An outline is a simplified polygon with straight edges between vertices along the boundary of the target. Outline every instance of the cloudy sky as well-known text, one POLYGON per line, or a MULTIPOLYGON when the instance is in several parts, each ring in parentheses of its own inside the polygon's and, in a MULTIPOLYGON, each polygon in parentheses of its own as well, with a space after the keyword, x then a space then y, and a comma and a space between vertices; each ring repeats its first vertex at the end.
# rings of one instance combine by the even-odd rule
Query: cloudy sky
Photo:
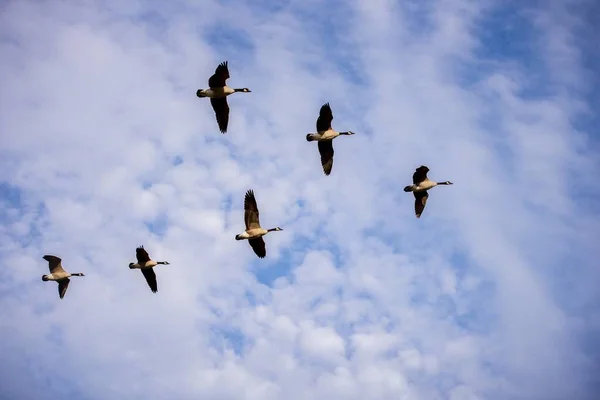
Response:
POLYGON ((600 216, 599 108, 600 52, 597 43, 600 6, 593 0, 538 2, 454 0, 296 0, 274 1, 7 0, 0 6, 0 399, 146 399, 275 400, 331 399, 528 400, 596 399, 600 389, 600 267, 597 260, 600 216), (195 97, 220 62, 229 60, 230 86, 253 90, 228 97, 231 110, 228 134, 220 134, 209 100, 195 97), (324 102, 332 104, 334 128, 357 133, 336 139, 333 173, 323 176, 316 144, 305 141, 324 102), (263 226, 284 228, 265 237, 268 257, 258 260, 247 243, 233 240, 243 229, 243 195, 249 188, 255 191, 263 226), (455 184, 432 189, 423 217, 415 219, 412 194, 401 191, 421 164, 429 166, 431 179, 455 184), (58 255, 68 271, 86 274, 73 280, 63 301, 58 298, 57 284, 40 280, 48 270, 43 254, 58 255), (156 268, 159 292, 153 295, 140 272, 127 268, 142 243, 154 259, 172 263, 156 268))

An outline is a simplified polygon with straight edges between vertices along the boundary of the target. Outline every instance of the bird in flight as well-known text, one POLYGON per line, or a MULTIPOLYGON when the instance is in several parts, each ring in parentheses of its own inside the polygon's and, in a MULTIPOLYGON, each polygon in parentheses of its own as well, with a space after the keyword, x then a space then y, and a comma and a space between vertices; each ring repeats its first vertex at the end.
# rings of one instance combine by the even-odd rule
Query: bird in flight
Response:
POLYGON ((160 264, 165 265, 169 265, 169 262, 165 261, 155 261, 150 259, 148 252, 141 246, 136 248, 136 253, 137 263, 130 263, 129 266, 130 269, 140 269, 146 280, 152 292, 154 293, 158 292, 156 275, 153 269, 156 266, 160 264))
POLYGON ((217 122, 220 130, 223 134, 227 132, 230 111, 227 100, 227 96, 237 92, 248 93, 252 92, 247 88, 235 89, 227 86, 226 82, 230 77, 228 66, 228 62, 226 60, 217 66, 214 74, 208 80, 209 89, 198 89, 196 95, 200 98, 208 97, 209 98, 216 117, 217 122))
POLYGON ((413 174, 413 184, 404 187, 404 192, 413 192, 415 199, 415 206, 414 204, 416 218, 419 218, 423 212, 429 195, 428 190, 439 185, 453 185, 453 183, 449 181, 439 182, 432 181, 428 179, 427 174, 429 170, 428 166, 423 166, 418 167, 413 174))
POLYGON ((332 140, 341 135, 354 135, 353 131, 337 132, 332 127, 333 114, 328 102, 321 107, 316 124, 317 133, 310 133, 306 135, 307 142, 318 141, 318 147, 321 159, 322 168, 325 175, 330 175, 332 169, 334 152, 332 140))
POLYGON ((283 229, 279 227, 273 228, 266 230, 260 226, 259 217, 259 212, 253 190, 248 190, 245 195, 244 204, 244 219, 246 228, 244 232, 235 236, 235 240, 247 240, 255 253, 260 258, 264 258, 266 255, 266 250, 265 243, 262 237, 268 233, 274 231, 282 231, 283 229))
POLYGON ((70 277, 75 276, 86 276, 82 273, 69 273, 64 270, 62 266, 62 261, 59 257, 52 255, 44 255, 43 258, 44 260, 48 261, 49 265, 50 274, 46 274, 42 276, 42 281, 56 281, 58 284, 58 290, 60 299, 62 299, 65 295, 70 282, 70 277))

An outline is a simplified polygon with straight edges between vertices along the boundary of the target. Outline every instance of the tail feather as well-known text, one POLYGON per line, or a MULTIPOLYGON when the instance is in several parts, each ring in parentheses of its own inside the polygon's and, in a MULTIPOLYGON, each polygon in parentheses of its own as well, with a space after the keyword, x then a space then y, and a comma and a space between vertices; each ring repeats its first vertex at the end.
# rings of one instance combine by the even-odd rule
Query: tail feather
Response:
POLYGON ((309 142, 313 141, 318 140, 318 136, 314 134, 310 133, 306 135, 306 140, 309 142))
POLYGON ((409 192, 413 191, 411 186, 405 186, 403 190, 405 191, 403 192, 409 192))
POLYGON ((197 97, 202 98, 206 97, 206 96, 199 88, 196 93, 197 97))

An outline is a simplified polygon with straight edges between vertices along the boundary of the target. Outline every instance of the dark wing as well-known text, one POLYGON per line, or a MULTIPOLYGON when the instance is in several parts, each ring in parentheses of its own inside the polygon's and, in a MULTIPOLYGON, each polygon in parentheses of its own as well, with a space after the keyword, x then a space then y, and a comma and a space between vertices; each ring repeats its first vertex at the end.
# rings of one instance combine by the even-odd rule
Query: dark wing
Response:
POLYGON ((429 170, 428 167, 424 166, 420 166, 420 167, 416 169, 415 173, 413 175, 413 184, 418 184, 421 182, 425 181, 427 178, 427 174, 429 170))
POLYGON ((334 149, 333 148, 332 140, 328 140, 324 141, 318 141, 318 147, 321 158, 321 162, 325 175, 329 175, 331 172, 333 164, 334 149))
POLYGON ((157 282, 156 275, 153 269, 154 268, 143 268, 145 269, 141 269, 141 271, 145 278, 152 292, 155 293, 157 292, 157 282))
POLYGON ((244 217, 246 228, 247 230, 251 229, 260 228, 259 216, 259 212, 253 190, 251 189, 246 192, 244 202, 244 217))
POLYGON ((423 191, 421 192, 413 192, 415 197, 415 214, 417 218, 421 218, 420 217, 424 210, 428 197, 429 196, 427 191, 423 191))
POLYGON ((138 264, 142 265, 144 264, 148 261, 150 261, 150 258, 147 252, 143 247, 144 246, 139 246, 141 247, 136 248, 136 259, 137 257, 138 264))
POLYGON ((260 238, 253 239, 249 239, 248 241, 255 253, 259 258, 264 258, 266 255, 266 248, 265 243, 262 237, 258 237, 260 238))
POLYGON ((208 84, 210 88, 219 87, 224 87, 226 84, 226 80, 230 78, 228 67, 228 62, 226 61, 218 65, 216 69, 214 74, 208 79, 208 84))
POLYGON ((216 118, 219 128, 222 133, 226 133, 228 125, 229 115, 229 108, 226 97, 220 98, 212 98, 210 99, 216 118))
POLYGON ((328 102, 321 107, 318 119, 317 118, 316 126, 317 132, 321 132, 326 131, 331 128, 331 124, 333 119, 333 113, 328 102))
POLYGON ((66 278, 59 281, 58 282, 58 290, 60 299, 64 299, 63 298, 65 295, 70 282, 70 278, 66 278))
POLYGON ((46 255, 42 258, 49 262, 49 270, 51 274, 57 272, 64 272, 64 270, 61 264, 61 258, 51 255, 46 255))

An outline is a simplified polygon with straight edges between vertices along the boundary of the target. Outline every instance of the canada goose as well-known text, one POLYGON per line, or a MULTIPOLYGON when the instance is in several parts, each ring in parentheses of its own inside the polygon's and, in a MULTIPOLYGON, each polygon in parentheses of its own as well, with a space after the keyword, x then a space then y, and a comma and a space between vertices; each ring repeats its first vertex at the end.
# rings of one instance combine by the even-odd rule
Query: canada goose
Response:
POLYGON ((155 293, 158 291, 156 276, 153 267, 160 264, 165 265, 169 265, 169 262, 165 261, 158 261, 151 260, 147 252, 142 245, 136 248, 136 253, 137 263, 130 263, 129 266, 130 269, 140 269, 144 276, 152 292, 155 293))
POLYGON ((48 261, 49 265, 50 274, 41 276, 43 281, 56 281, 58 284, 58 290, 60 299, 63 299, 69 285, 71 276, 86 276, 82 273, 69 273, 64 270, 61 264, 62 259, 53 255, 44 255, 43 258, 44 260, 48 261))
POLYGON ((353 131, 339 132, 333 130, 332 125, 333 115, 329 103, 325 103, 321 108, 316 124, 317 133, 310 133, 306 135, 307 142, 318 141, 318 147, 321 158, 321 162, 325 175, 329 175, 331 172, 333 164, 334 149, 332 143, 333 139, 341 135, 354 135, 353 131))
POLYGON ((244 202, 244 219, 246 228, 244 232, 235 236, 235 240, 242 240, 247 239, 249 243, 258 257, 263 259, 266 255, 266 250, 265 243, 262 237, 269 232, 276 231, 282 231, 282 228, 278 227, 266 230, 261 228, 259 220, 259 212, 253 190, 250 189, 246 192, 244 202))
POLYGON ((413 185, 406 186, 404 189, 405 192, 413 192, 415 199, 415 213, 417 218, 419 218, 424 210, 428 197, 428 190, 439 185, 452 185, 453 183, 449 181, 439 182, 435 182, 428 179, 427 174, 430 169, 426 166, 419 166, 413 174, 413 185))
POLYGON ((213 108, 220 131, 224 134, 227 130, 229 118, 229 108, 226 97, 236 92, 240 92, 247 93, 251 92, 248 88, 234 89, 226 85, 226 80, 230 78, 228 67, 228 62, 225 61, 220 64, 217 67, 214 74, 208 80, 209 89, 198 89, 196 95, 200 98, 209 97, 213 108))

